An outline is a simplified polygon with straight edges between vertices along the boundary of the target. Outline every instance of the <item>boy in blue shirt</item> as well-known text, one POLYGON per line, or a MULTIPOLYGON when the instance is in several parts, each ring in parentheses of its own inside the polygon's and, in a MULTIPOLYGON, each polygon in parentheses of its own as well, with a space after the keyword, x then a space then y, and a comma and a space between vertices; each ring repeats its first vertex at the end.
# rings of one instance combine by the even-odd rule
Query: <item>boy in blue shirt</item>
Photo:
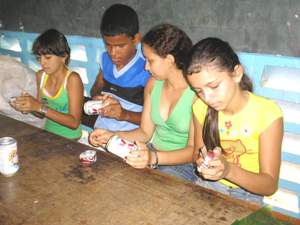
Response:
POLYGON ((131 7, 121 4, 114 4, 107 9, 103 15, 100 28, 102 37, 104 41, 107 51, 103 53, 100 59, 100 70, 91 91, 91 96, 95 99, 104 100, 108 105, 101 109, 93 128, 103 128, 112 131, 122 131, 134 129, 139 126, 141 118, 141 113, 143 106, 143 102, 144 88, 150 75, 145 69, 145 60, 141 52, 137 47, 141 39, 141 35, 139 31, 138 17, 136 12, 131 7))

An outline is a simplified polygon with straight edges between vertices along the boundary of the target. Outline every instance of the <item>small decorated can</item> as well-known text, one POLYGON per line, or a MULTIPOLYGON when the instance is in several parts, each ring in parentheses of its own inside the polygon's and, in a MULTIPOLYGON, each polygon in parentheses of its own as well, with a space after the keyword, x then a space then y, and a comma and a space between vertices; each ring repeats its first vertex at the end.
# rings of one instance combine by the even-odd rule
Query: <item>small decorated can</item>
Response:
POLYGON ((13 175, 18 171, 19 167, 18 163, 17 146, 17 140, 11 137, 3 137, 1 138, 0 139, 0 173, 4 174, 3 175, 8 177, 13 175))
POLYGON ((128 140, 122 138, 116 135, 113 135, 109 140, 106 145, 106 150, 122 158, 124 158, 128 155, 130 151, 139 149, 137 145, 135 143, 128 140))
POLYGON ((90 115, 95 115, 99 114, 99 109, 100 109, 106 106, 108 104, 104 104, 103 101, 99 100, 89 100, 91 101, 87 101, 84 105, 84 110, 85 114, 90 115))
POLYGON ((89 166, 93 164, 97 161, 97 155, 95 150, 87 150, 83 152, 82 152, 79 157, 80 163, 84 166, 89 166))

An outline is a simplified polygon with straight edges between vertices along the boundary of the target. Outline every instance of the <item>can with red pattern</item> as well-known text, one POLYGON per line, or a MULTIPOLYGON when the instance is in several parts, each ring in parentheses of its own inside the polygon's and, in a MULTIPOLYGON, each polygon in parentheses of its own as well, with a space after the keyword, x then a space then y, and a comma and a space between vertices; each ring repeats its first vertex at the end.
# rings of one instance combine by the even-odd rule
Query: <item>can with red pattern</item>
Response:
POLYGON ((113 135, 109 140, 106 145, 106 147, 107 151, 112 153, 122 158, 124 158, 128 155, 130 151, 137 150, 139 149, 137 145, 135 143, 128 140, 122 138, 116 135, 113 135))
POLYGON ((17 140, 11 137, 3 137, 1 138, 0 139, 0 173, 8 177, 13 175, 18 171, 19 167, 18 163, 17 146, 17 140))
POLYGON ((99 114, 99 110, 107 105, 108 104, 104 104, 102 100, 89 100, 91 101, 87 101, 84 105, 84 110, 85 114, 90 115, 95 115, 99 114))
POLYGON ((83 152, 82 152, 79 157, 80 163, 84 166, 89 166, 93 164, 97 161, 97 155, 95 150, 87 150, 83 152))
POLYGON ((210 151, 208 151, 206 156, 205 157, 203 162, 200 166, 200 168, 209 168, 209 163, 214 157, 214 152, 210 151))

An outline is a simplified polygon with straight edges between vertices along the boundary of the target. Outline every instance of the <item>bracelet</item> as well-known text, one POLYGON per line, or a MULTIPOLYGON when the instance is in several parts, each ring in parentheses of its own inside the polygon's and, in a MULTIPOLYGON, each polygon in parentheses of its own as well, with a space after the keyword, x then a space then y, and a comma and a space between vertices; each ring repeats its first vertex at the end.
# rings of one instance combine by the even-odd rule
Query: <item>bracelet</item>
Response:
POLYGON ((43 102, 39 111, 44 117, 48 111, 48 107, 47 104, 44 103, 43 102))
POLYGON ((153 146, 151 143, 147 144, 147 146, 149 150, 149 151, 151 154, 151 159, 153 154, 151 153, 154 153, 155 157, 155 163, 151 164, 151 162, 149 166, 151 169, 155 169, 158 168, 158 156, 157 151, 153 146))

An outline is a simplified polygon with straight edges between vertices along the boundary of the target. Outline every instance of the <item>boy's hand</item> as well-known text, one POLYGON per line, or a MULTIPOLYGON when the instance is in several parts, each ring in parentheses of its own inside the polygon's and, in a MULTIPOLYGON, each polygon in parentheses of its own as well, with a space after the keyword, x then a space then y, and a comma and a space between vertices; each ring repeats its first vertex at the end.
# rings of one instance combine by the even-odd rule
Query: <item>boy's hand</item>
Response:
POLYGON ((92 99, 95 100, 99 100, 104 101, 102 100, 106 97, 103 95, 95 95, 97 96, 93 96, 92 99))
POLYGON ((122 116, 123 112, 124 111, 119 102, 119 101, 112 97, 108 95, 103 95, 101 99, 106 106, 99 110, 99 114, 104 117, 115 118, 113 119, 119 120, 123 120, 122 116))

